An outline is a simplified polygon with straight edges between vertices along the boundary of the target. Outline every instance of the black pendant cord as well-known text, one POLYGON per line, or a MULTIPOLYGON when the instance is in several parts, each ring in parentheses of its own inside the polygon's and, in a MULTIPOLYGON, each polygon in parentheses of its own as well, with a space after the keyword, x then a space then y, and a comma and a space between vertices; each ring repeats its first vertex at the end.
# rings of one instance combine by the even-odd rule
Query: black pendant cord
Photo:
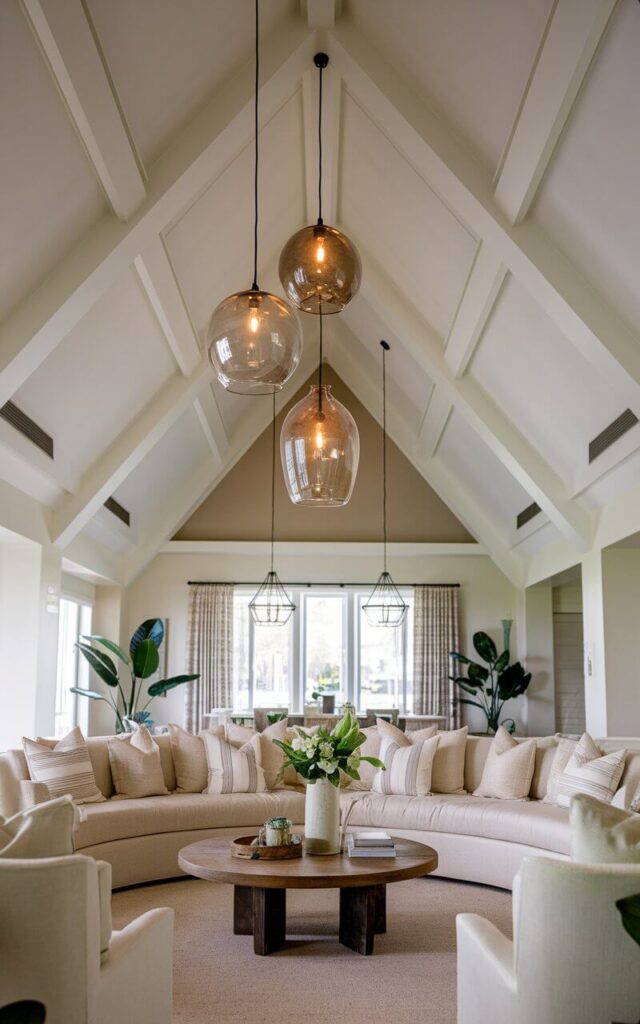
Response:
POLYGON ((274 545, 275 523, 275 474, 276 452, 276 407, 275 390, 272 396, 272 467, 271 504, 271 571, 273 574, 274 568, 274 545))
POLYGON ((389 349, 389 344, 384 340, 380 342, 383 352, 382 356, 383 410, 383 565, 384 573, 387 574, 387 442, 386 419, 386 354, 389 349))
POLYGON ((318 381, 318 402, 319 418, 321 421, 323 417, 322 406, 323 392, 322 388, 323 384, 323 321, 322 306, 320 302, 319 311, 319 358, 318 381))
POLYGON ((322 211, 322 165, 323 161, 322 140, 322 111, 323 89, 323 72, 324 68, 321 64, 319 67, 319 99, 318 122, 318 144, 319 160, 318 183, 318 224, 323 224, 322 211))
POLYGON ((252 291, 258 291, 257 276, 258 250, 258 174, 259 152, 258 104, 259 82, 259 0, 255 0, 255 90, 254 113, 255 153, 254 180, 254 254, 252 291))

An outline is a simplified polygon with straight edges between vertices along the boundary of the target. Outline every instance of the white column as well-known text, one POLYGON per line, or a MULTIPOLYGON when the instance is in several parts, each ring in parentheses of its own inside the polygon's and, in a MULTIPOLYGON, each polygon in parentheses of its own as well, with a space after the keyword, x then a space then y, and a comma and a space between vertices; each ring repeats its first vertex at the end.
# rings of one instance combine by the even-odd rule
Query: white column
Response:
POLYGON ((607 736, 640 736, 640 682, 637 669, 637 644, 640 625, 640 550, 631 548, 611 548, 602 550, 604 648, 606 680, 606 712, 607 736))
POLYGON ((19 746, 22 735, 35 736, 36 727, 38 646, 41 574, 41 548, 39 544, 20 537, 0 528, 0 750, 19 746))
POLYGON ((37 648, 36 732, 40 736, 50 736, 54 735, 59 621, 59 606, 61 587, 61 552, 52 546, 41 549, 41 563, 38 617, 39 625, 37 648))
POLYGON ((555 732, 555 698, 553 652, 553 617, 552 588, 550 584, 541 584, 525 589, 523 597, 524 642, 521 658, 527 671, 532 672, 532 679, 527 692, 526 711, 526 731, 529 736, 544 736, 555 732))

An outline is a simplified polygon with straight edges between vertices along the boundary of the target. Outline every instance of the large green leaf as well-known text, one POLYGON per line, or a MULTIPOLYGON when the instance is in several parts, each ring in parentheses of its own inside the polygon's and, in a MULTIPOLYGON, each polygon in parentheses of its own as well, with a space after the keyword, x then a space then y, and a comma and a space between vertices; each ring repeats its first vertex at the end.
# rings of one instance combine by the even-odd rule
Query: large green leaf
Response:
POLYGON ((108 685, 114 688, 118 687, 119 681, 115 665, 111 659, 103 652, 95 650, 90 645, 77 641, 76 646, 99 677, 108 685))
POLYGON ((476 651, 483 660, 491 664, 497 659, 497 650, 494 642, 489 635, 484 632, 480 631, 473 634, 473 644, 476 651))
POLYGON ((454 660, 458 661, 463 664, 470 664, 470 659, 458 652, 450 652, 450 657, 454 660))
POLYGON ((471 662, 468 667, 468 679, 473 685, 480 686, 486 682, 489 676, 488 669, 474 662, 471 662))
POLYGON ((88 636, 82 636, 79 638, 83 641, 89 641, 100 644, 109 650, 119 658, 125 665, 129 665, 130 661, 126 653, 114 642, 100 635, 92 635, 88 636))
POLYGON ((622 921, 624 928, 637 944, 640 945, 640 893, 616 901, 616 906, 622 917, 622 921))
POLYGON ((161 619, 155 618, 146 620, 140 624, 131 637, 129 651, 131 657, 134 658, 136 652, 140 644, 145 640, 151 640, 157 648, 160 646, 164 638, 164 627, 161 619))
POLYGON ((509 650, 504 650, 500 655, 496 662, 494 667, 495 671, 499 673, 503 671, 507 668, 509 662, 510 654, 509 650))
POLYGON ((471 684, 465 679, 457 679, 456 682, 459 687, 465 692, 471 695, 477 695, 478 691, 478 687, 471 684))
POLYGON ((159 696, 180 685, 200 678, 198 674, 184 674, 157 681, 149 686, 148 693, 150 697, 154 697, 159 696))
POLYGON ((530 673, 526 673, 520 662, 517 662, 509 666, 498 676, 498 692, 502 700, 506 701, 522 695, 527 689, 532 677, 530 673))
POLYGON ((158 649, 153 640, 149 638, 144 638, 137 646, 133 658, 133 668, 135 676, 140 679, 147 679, 158 669, 159 661, 159 656, 158 649))

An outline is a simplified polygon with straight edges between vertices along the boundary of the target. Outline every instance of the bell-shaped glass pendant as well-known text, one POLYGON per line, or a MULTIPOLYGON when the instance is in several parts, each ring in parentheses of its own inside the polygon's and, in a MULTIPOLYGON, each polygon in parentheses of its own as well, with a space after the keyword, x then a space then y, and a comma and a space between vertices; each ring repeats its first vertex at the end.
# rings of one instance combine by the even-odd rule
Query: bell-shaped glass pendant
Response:
POLYGON ((227 297, 216 308, 211 318, 207 336, 209 359, 219 380, 226 389, 234 393, 249 395, 265 395, 280 390, 298 366, 302 350, 302 333, 298 316, 288 303, 274 295, 257 289, 251 289, 227 297))
POLYGON ((290 498, 294 504, 318 507, 336 507, 346 505, 352 494, 358 467, 360 442, 356 423, 349 411, 332 396, 330 385, 312 385, 308 395, 291 409, 284 422, 281 435, 281 456, 285 480, 290 498))
POLYGON ((374 589, 362 607, 371 626, 376 627, 396 627, 402 624, 407 611, 407 606, 402 598, 389 573, 385 571, 382 572, 374 589))
POLYGON ((323 314, 339 313, 356 294, 360 286, 362 275, 362 266, 358 251, 348 237, 334 227, 318 223, 303 228, 291 237, 281 252, 279 263, 279 277, 288 297, 294 305, 305 312, 319 314, 321 309, 323 314))

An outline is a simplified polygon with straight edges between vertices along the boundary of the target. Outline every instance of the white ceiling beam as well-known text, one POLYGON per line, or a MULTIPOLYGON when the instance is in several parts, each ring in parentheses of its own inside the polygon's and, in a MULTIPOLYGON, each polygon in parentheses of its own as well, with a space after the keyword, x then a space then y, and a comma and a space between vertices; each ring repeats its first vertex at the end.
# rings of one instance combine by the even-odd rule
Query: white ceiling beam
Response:
POLYGON ((346 88, 398 150, 477 237, 485 241, 572 343, 622 395, 631 407, 640 410, 640 343, 626 322, 535 225, 529 221, 513 227, 498 208, 491 186, 476 159, 417 95, 413 93, 390 65, 383 63, 354 27, 343 22, 330 34, 332 62, 342 76, 346 88))
POLYGON ((211 385, 203 390, 193 402, 194 408, 213 457, 219 462, 223 461, 229 446, 228 435, 211 385))
POLYGON ((341 0, 301 0, 301 8, 302 14, 306 17, 309 28, 313 30, 326 30, 334 27, 336 18, 339 16, 341 7, 341 0))
MULTIPOLYGON (((340 75, 333 67, 330 59, 328 67, 323 73, 322 143, 323 147, 322 195, 323 219, 328 225, 335 225, 338 215, 339 169, 340 146, 342 81, 340 75)), ((304 141, 304 154, 306 185, 306 207, 308 223, 316 223, 318 216, 318 70, 312 65, 304 74, 302 86, 304 141)))
MULTIPOLYGON (((467 489, 455 482, 438 460, 422 457, 414 432, 401 412, 388 404, 387 415, 388 435, 420 474, 467 529, 483 546, 498 567, 515 586, 521 586, 524 572, 524 564, 520 556, 509 549, 507 539, 480 509, 477 500, 467 489)), ((361 362, 353 357, 354 346, 361 344, 345 323, 337 323, 334 317, 331 326, 339 343, 330 345, 328 362, 381 426, 380 387, 363 368, 361 362)))
POLYGON ((41 544, 50 544, 51 509, 0 478, 0 526, 17 534, 41 544))
POLYGON ((124 581, 124 561, 121 555, 99 543, 89 536, 83 535, 76 537, 65 551, 65 557, 84 569, 101 577, 110 582, 122 585, 124 581))
POLYGON ((191 404, 196 396, 206 388, 211 379, 212 371, 207 361, 189 378, 177 377, 171 380, 124 430, 107 450, 89 469, 82 478, 78 491, 62 498, 54 508, 52 539, 58 546, 65 548, 113 493, 176 422, 191 404))
POLYGON ((558 0, 553 6, 549 21, 521 107, 497 176, 495 191, 496 203, 511 223, 516 224, 526 217, 569 115, 617 4, 618 0, 558 0))
POLYGON ((85 148, 100 183, 114 212, 120 220, 127 221, 145 200, 146 190, 142 171, 92 27, 85 4, 80 0, 22 0, 23 9, 52 75, 64 100, 70 117, 85 148))
MULTIPOLYGON (((147 244, 170 226, 226 168, 251 139, 253 130, 253 66, 249 64, 210 100, 182 132, 174 144, 155 162, 146 201, 128 226, 106 217, 69 253, 34 291, 0 323, 0 406, 6 402, 111 286, 125 273, 147 244)), ((262 124, 267 123, 295 92, 315 50, 315 37, 297 20, 274 31, 263 43, 261 54, 262 76, 261 93, 262 124)))
POLYGON ((445 360, 440 340, 429 326, 409 304, 368 256, 366 261, 367 271, 361 286, 362 296, 387 330, 396 336, 400 342, 448 398, 453 406, 482 438, 488 447, 564 535, 580 549, 590 544, 590 522, 588 514, 569 498, 566 488, 558 476, 480 387, 468 378, 456 379, 445 360))
POLYGON ((499 256, 485 242, 481 242, 445 344, 445 358, 455 377, 461 377, 466 371, 486 325, 506 276, 507 270, 499 256))
POLYGON ((450 415, 452 410, 452 405, 448 396, 440 387, 434 385, 420 429, 418 442, 419 452, 423 458, 432 458, 436 453, 450 415))
POLYGON ((195 370, 201 359, 201 353, 197 333, 190 317, 163 239, 161 235, 155 235, 146 242, 134 261, 134 266, 168 344, 183 375, 188 376, 195 370))

